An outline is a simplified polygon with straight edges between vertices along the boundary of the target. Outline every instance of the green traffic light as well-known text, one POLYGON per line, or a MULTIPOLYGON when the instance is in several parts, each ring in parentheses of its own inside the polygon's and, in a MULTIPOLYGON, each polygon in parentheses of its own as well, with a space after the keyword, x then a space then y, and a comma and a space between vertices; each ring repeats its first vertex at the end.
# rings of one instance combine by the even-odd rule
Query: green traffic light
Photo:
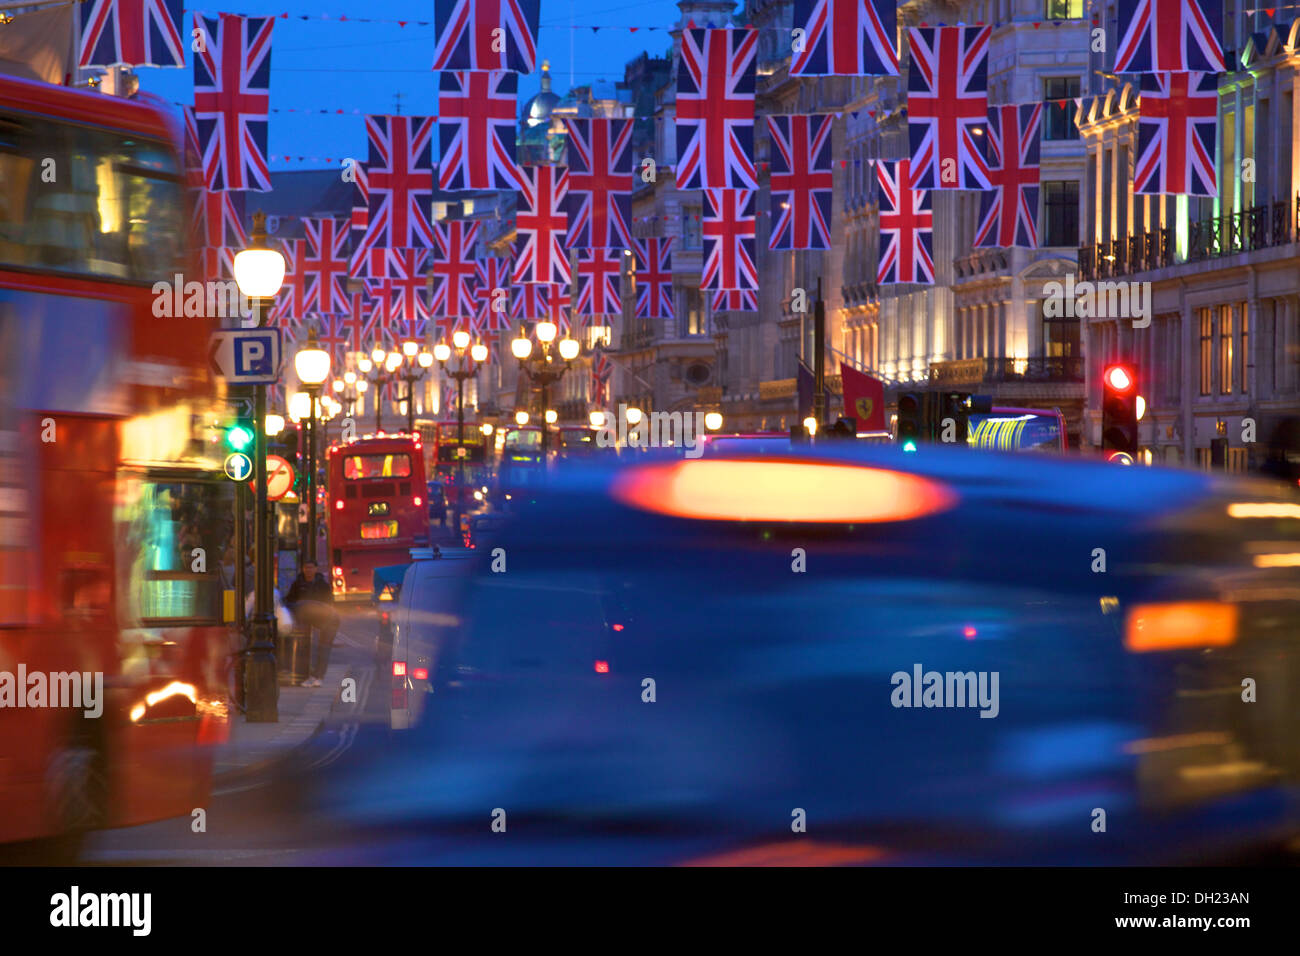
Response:
POLYGON ((901 449, 906 452, 914 452, 917 450, 917 446, 915 442, 911 440, 906 440, 901 449))
POLYGON ((254 437, 252 430, 247 426, 240 424, 232 425, 227 431, 226 436, 227 443, 234 451, 242 451, 252 444, 254 437))

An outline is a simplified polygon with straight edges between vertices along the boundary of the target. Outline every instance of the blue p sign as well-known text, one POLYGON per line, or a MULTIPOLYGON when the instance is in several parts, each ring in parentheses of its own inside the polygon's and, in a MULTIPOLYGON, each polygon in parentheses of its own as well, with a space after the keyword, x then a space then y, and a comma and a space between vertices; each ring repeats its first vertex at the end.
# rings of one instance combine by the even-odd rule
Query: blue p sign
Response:
POLYGON ((271 352, 265 339, 259 338, 242 338, 235 341, 235 363, 237 375, 256 375, 260 376, 269 375, 274 371, 271 366, 271 352))

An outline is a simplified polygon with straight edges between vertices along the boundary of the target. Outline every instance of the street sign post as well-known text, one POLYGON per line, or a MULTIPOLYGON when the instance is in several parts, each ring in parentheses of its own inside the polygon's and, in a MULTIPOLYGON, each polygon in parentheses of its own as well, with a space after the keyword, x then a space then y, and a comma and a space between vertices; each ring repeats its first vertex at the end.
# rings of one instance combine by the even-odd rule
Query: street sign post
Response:
POLYGON ((281 330, 277 327, 258 327, 260 328, 222 330, 212 334, 209 345, 209 360, 212 370, 231 384, 275 384, 279 379, 283 357, 281 330))

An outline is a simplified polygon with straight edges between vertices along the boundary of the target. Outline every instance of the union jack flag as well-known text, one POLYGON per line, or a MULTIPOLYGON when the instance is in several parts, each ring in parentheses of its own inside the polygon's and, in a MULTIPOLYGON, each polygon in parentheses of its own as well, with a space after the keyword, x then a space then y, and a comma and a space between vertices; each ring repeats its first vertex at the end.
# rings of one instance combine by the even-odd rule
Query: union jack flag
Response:
POLYGON ((593 403, 600 407, 608 403, 608 386, 614 369, 613 364, 602 351, 597 351, 593 358, 591 367, 592 397, 593 403))
POLYGON ((348 337, 347 351, 355 353, 369 353, 382 330, 384 321, 385 303, 372 298, 365 287, 349 293, 349 310, 344 322, 348 337))
POLYGON ((1144 74, 1139 107, 1138 145, 1134 176, 1134 193, 1212 196, 1217 195, 1217 178, 1215 166, 1215 146, 1218 134, 1218 106, 1217 77, 1214 73, 1144 74))
POLYGON ((333 368, 337 374, 346 361, 346 354, 350 351, 351 339, 347 314, 333 314, 322 317, 319 323, 319 346, 331 354, 333 368))
POLYGON ((772 225, 768 249, 829 249, 831 245, 830 228, 832 216, 832 118, 828 115, 768 116, 768 127, 772 145, 770 179, 770 192, 772 225))
POLYGON ((479 231, 479 223, 461 220, 451 220, 435 225, 435 248, 430 271, 434 278, 434 288, 431 307, 432 315, 459 321, 472 316, 474 312, 473 288, 477 273, 474 253, 479 231))
POLYGON ((552 286, 542 283, 526 283, 512 286, 511 319, 523 321, 534 321, 549 312, 549 292, 552 286))
POLYGON ((376 247, 372 245, 368 247, 365 241, 369 223, 369 195, 368 178, 364 164, 356 160, 353 167, 355 177, 356 197, 351 208, 350 227, 352 252, 348 276, 360 278, 374 275, 376 265, 382 269, 382 255, 377 259, 371 254, 376 247))
POLYGON ((266 158, 273 17, 251 18, 222 13, 217 21, 194 15, 194 26, 203 31, 205 49, 194 56, 194 108, 205 183, 209 189, 254 190, 269 191, 272 187, 266 158))
POLYGON ((932 233, 933 219, 929 192, 908 187, 911 177, 908 159, 896 162, 876 161, 876 171, 881 191, 879 207, 879 236, 880 248, 877 272, 877 284, 906 283, 911 282, 933 284, 932 233))
POLYGON ((510 284, 510 275, 513 265, 510 259, 499 257, 489 257, 476 260, 475 273, 475 287, 472 294, 476 302, 475 319, 476 331, 487 332, 507 330, 511 327, 508 291, 510 284), (506 292, 506 298, 502 298, 498 291, 506 292), (498 310, 495 306, 499 301, 503 307, 498 310))
POLYGON ((592 119, 566 119, 568 147, 569 188, 567 207, 569 221, 566 248, 624 248, 631 245, 629 227, 632 174, 631 139, 633 128, 632 120, 596 118, 592 119))
POLYGON ((548 293, 548 319, 555 324, 561 334, 568 334, 571 329, 570 317, 572 304, 571 293, 567 285, 552 285, 548 293))
POLYGON ((517 74, 503 71, 463 72, 450 71, 440 74, 439 127, 441 158, 439 173, 439 189, 451 191, 507 189, 521 188, 521 171, 516 162, 515 133, 517 74))
POLYGON ((385 301, 387 319, 391 326, 402 324, 409 328, 412 323, 426 322, 430 317, 430 309, 426 300, 427 280, 425 269, 429 256, 429 249, 393 249, 386 249, 386 277, 368 279, 367 286, 372 295, 385 301))
POLYGON ((349 262, 346 250, 349 229, 346 221, 329 218, 304 218, 303 222, 308 250, 304 263, 304 271, 310 284, 304 310, 325 313, 345 312, 348 307, 346 284, 349 262))
POLYGON ((1043 109, 1042 104, 1021 105, 1003 105, 990 108, 988 116, 990 161, 989 172, 994 191, 982 193, 980 222, 974 240, 974 247, 1016 247, 1035 248, 1037 244, 1036 220, 1038 207, 1040 168, 1039 128, 1043 109))
POLYGON ((305 317, 308 298, 307 277, 305 270, 306 239, 286 239, 279 242, 285 261, 285 274, 283 284, 275 305, 268 316, 269 324, 277 324, 287 329, 295 328, 305 317))
POLYGON ((793 54, 790 72, 791 76, 842 75, 899 75, 896 47, 896 0, 794 0, 794 27, 804 29, 803 49, 793 54))
POLYGON ((1220 39, 1223 26, 1223 5, 1215 0, 1202 6, 1199 0, 1118 0, 1118 41, 1113 73, 1228 72, 1220 39))
POLYGON ((132 66, 183 67, 185 62, 183 41, 178 25, 183 22, 183 0, 89 0, 81 6, 81 37, 78 61, 78 67, 123 65, 132 66))
POLYGON ((432 69, 436 71, 461 70, 483 71, 504 70, 531 74, 535 67, 540 0, 437 0, 435 7, 436 44, 432 69))
POLYGON ((715 313, 723 311, 758 311, 757 296, 753 290, 716 290, 713 294, 711 304, 711 311, 715 313))
POLYGON ((517 283, 538 282, 568 284, 571 278, 569 259, 563 245, 568 220, 562 211, 568 190, 568 172, 566 168, 544 165, 523 167, 518 210, 516 214, 516 230, 523 243, 516 258, 513 279, 517 283))
POLYGON ((433 117, 397 116, 367 116, 365 121, 369 142, 366 182, 368 201, 367 231, 357 251, 363 257, 376 247, 411 248, 428 248, 434 244, 433 229, 429 216, 433 187, 432 148, 433 117))
POLYGON ((580 249, 577 262, 578 282, 578 293, 574 308, 575 313, 582 316, 593 315, 618 314, 622 312, 621 293, 622 250, 596 249, 580 249))
POLYGON ((709 290, 726 289, 758 289, 758 277, 754 259, 755 249, 755 192, 751 190, 711 189, 704 191, 708 207, 702 221, 702 231, 705 250, 705 259, 700 288, 709 290))
POLYGON ((671 259, 674 237, 661 238, 650 237, 636 243, 636 252, 639 260, 635 278, 637 292, 636 315, 642 318, 675 318, 671 259))
POLYGON ((678 68, 676 104, 677 181, 678 189, 758 188, 753 156, 754 99, 756 74, 755 59, 758 31, 750 29, 683 30, 678 68))
POLYGON ((980 136, 973 131, 984 127, 987 119, 987 58, 992 26, 968 27, 910 28, 908 32, 912 63, 909 70, 907 107, 913 189, 992 189, 980 136))
POLYGON ((228 192, 213 192, 200 188, 193 190, 194 211, 191 220, 191 238, 193 245, 203 250, 205 279, 230 278, 233 274, 233 257, 248 244, 247 235, 235 209, 232 195, 228 192))

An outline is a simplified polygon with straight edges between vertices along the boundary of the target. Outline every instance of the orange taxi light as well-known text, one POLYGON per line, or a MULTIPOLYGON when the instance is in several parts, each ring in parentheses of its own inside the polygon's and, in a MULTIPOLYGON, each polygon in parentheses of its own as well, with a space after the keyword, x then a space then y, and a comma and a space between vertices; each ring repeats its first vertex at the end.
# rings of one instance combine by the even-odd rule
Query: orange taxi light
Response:
POLYGON ((853 523, 913 520, 952 508, 958 497, 943 484, 919 476, 878 468, 819 462, 698 459, 636 467, 616 477, 611 493, 615 499, 631 507, 660 514, 703 520, 817 522, 853 523))
POLYGON ((1136 605, 1129 611, 1125 631, 1125 648, 1137 653, 1203 647, 1221 647, 1235 643, 1238 630, 1239 609, 1237 605, 1212 601, 1199 601, 1136 605))

